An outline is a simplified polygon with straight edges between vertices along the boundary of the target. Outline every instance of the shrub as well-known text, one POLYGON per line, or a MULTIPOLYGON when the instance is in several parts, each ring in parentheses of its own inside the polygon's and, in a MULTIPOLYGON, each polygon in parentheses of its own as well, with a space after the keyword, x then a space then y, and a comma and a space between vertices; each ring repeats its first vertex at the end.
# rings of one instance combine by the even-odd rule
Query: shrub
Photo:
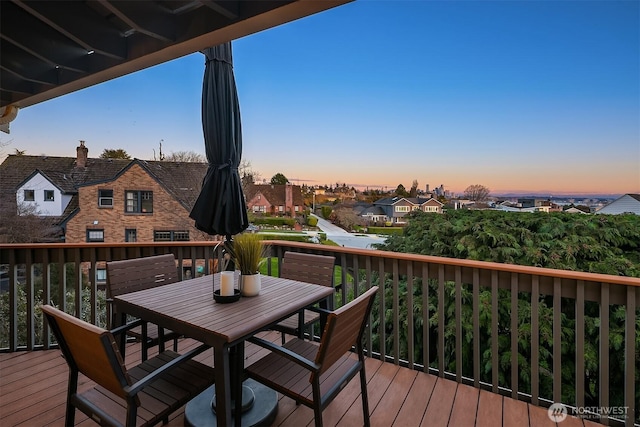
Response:
POLYGON ((309 216, 307 220, 307 225, 314 227, 317 226, 318 220, 316 217, 309 216))

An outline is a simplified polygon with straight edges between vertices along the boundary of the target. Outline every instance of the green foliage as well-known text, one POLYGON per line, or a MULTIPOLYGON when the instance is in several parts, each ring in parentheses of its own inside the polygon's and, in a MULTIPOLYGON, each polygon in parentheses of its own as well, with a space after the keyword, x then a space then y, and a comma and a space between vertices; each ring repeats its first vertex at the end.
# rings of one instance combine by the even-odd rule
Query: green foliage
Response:
POLYGON ((569 215, 562 213, 540 213, 528 214, 493 211, 478 211, 458 210, 439 215, 431 215, 417 211, 412 214, 402 236, 391 236, 382 248, 391 251, 524 265, 625 276, 640 277, 640 217, 633 215, 569 215))
POLYGON ((305 234, 295 233, 297 234, 277 234, 261 233, 260 236, 265 240, 275 240, 292 241, 297 242, 310 243, 310 237, 305 234))
POLYGON ((260 224, 270 226, 285 226, 294 227, 295 223, 295 219, 291 218, 277 217, 256 217, 252 222, 255 224, 260 224))
POLYGON ((333 210, 331 207, 327 206, 322 206, 321 209, 321 214, 324 219, 329 219, 333 210))
POLYGON ((132 158, 131 157, 124 149, 104 149, 100 156, 99 157, 103 159, 124 159, 128 160, 132 158))
POLYGON ((281 173, 276 173, 271 179, 270 184, 275 185, 284 185, 288 183, 290 181, 281 173))
POLYGON ((404 230, 402 227, 385 227, 369 226, 367 230, 370 234, 393 235, 402 235, 404 230))
POLYGON ((317 226, 318 222, 318 220, 317 218, 313 216, 309 216, 307 219, 307 225, 313 227, 317 226))
MULTIPOLYGON (((454 211, 441 215, 431 215, 418 212, 413 213, 403 235, 390 237, 383 249, 400 252, 527 265, 560 269, 640 277, 640 217, 633 215, 608 216, 604 215, 591 216, 556 213, 525 214, 490 211, 454 211)), ((498 381, 500 386, 511 387, 511 336, 511 291, 500 288, 498 296, 498 336, 491 335, 491 290, 481 286, 479 296, 480 337, 473 336, 471 285, 461 284, 461 306, 463 375, 472 376, 472 346, 475 339, 479 339, 481 359, 481 381, 492 382, 491 340, 497 340, 499 361, 498 381)), ((437 280, 430 280, 427 287, 428 296, 430 352, 428 359, 433 367, 437 366, 438 323, 444 321, 444 368, 455 372, 455 286, 453 282, 444 283, 444 319, 437 318, 439 306, 437 280)), ((561 366, 562 402, 575 405, 576 314, 574 299, 561 298, 561 366)), ((600 308, 597 303, 586 302, 584 309, 585 334, 584 345, 586 406, 599 406, 599 344, 600 308)), ((553 399, 553 297, 539 295, 538 301, 540 397, 553 399)), ((400 301, 405 301, 409 291, 413 296, 413 325, 407 324, 408 308, 400 304, 398 337, 401 358, 407 358, 407 330, 414 328, 415 360, 421 361, 423 357, 423 291, 420 279, 414 280, 412 291, 407 289, 406 277, 400 276, 397 290, 400 301)), ((529 393, 531 389, 531 293, 520 293, 518 297, 517 334, 518 386, 520 391, 529 393)), ((609 375, 611 384, 625 384, 624 347, 625 306, 610 305, 609 375)), ((384 321, 386 354, 393 354, 393 282, 388 275, 382 281, 376 276, 373 284, 383 282, 385 294, 385 310, 382 318, 378 318, 379 307, 374 305, 375 331, 384 321)), ((610 406, 623 406, 623 386, 610 389, 610 406)), ((640 334, 635 334, 636 366, 640 361, 640 334)), ((636 330, 640 330, 640 310, 636 310, 636 330)), ((640 373, 636 370, 636 384, 640 383, 640 373)), ((640 391, 636 386, 636 400, 640 400, 640 391)))

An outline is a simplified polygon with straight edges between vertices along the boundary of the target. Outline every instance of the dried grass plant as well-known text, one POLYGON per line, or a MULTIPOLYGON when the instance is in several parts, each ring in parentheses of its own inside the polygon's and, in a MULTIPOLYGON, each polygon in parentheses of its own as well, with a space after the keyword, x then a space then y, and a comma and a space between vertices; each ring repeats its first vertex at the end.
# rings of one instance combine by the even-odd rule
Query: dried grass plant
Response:
POLYGON ((236 268, 240 270, 241 274, 250 275, 258 273, 261 264, 264 262, 268 252, 268 245, 263 244, 261 238, 258 234, 248 233, 242 233, 234 237, 231 253, 232 259, 234 261, 236 268))

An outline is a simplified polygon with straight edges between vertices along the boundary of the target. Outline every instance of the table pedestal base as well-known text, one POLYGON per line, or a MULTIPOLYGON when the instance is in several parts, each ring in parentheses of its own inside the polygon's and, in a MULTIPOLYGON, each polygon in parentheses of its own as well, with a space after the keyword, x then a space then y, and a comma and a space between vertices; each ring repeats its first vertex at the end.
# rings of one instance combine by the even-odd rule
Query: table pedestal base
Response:
MULTIPOLYGON (((253 404, 250 408, 242 413, 241 425, 244 427, 249 427, 265 425, 271 425, 277 414, 278 397, 277 392, 251 379, 247 379, 242 385, 252 390, 255 397, 253 404)), ((216 415, 212 409, 212 398, 215 393, 215 385, 205 390, 189 402, 185 408, 185 421, 187 425, 195 427, 213 426, 217 425, 217 419, 216 415)))

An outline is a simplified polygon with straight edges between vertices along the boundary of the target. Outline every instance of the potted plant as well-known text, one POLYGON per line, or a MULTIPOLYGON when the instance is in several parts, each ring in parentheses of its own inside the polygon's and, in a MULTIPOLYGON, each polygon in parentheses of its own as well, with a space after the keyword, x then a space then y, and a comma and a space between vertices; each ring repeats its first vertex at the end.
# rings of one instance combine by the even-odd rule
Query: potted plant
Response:
POLYGON ((261 282, 259 268, 264 261, 266 256, 268 247, 262 243, 262 239, 258 234, 248 233, 243 233, 235 236, 230 252, 232 260, 235 264, 236 269, 240 270, 240 290, 243 296, 252 296, 260 294, 261 282))

